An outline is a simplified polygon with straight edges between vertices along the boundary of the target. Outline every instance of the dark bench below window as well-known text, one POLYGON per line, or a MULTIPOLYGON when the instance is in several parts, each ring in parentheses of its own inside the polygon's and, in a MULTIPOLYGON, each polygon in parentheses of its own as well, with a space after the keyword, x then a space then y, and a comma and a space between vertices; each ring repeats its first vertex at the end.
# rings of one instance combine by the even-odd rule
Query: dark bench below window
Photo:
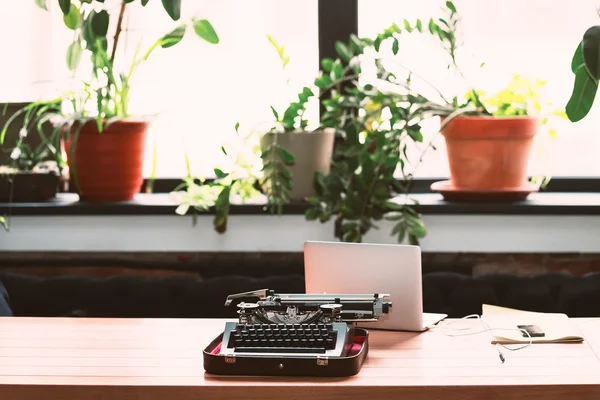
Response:
MULTIPOLYGON (((6 273, 0 275, 0 280, 5 286, 12 311, 16 316, 70 316, 144 318, 205 318, 236 317, 236 307, 224 308, 224 301, 229 294, 267 288, 284 293, 302 293, 304 289, 304 279, 302 275, 285 275, 256 278, 241 276, 217 277, 206 279, 178 276, 159 278, 124 276, 98 278, 70 275, 50 277, 41 277, 6 273)), ((474 276, 445 272, 424 273, 423 280, 424 311, 428 312, 443 313, 459 318, 474 313, 481 314, 481 305, 485 303, 533 311, 565 313, 572 317, 600 317, 600 273, 592 273, 582 276, 576 276, 565 273, 549 273, 526 277, 513 275, 497 274, 474 276)))

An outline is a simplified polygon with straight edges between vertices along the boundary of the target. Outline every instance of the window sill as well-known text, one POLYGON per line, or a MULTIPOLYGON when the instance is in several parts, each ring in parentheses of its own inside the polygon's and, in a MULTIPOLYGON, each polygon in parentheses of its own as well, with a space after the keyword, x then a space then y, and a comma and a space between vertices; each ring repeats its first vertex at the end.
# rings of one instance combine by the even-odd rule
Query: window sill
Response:
MULTIPOLYGON (((227 231, 220 235, 213 230, 211 213, 200 213, 195 227, 191 216, 180 216, 175 214, 176 205, 168 194, 140 194, 135 201, 116 204, 92 204, 78 203, 76 195, 62 194, 55 200, 47 203, 0 205, 0 213, 9 214, 10 232, 0 231, 0 251, 97 252, 302 252, 305 240, 334 241, 332 221, 325 224, 304 220, 305 205, 289 205, 281 216, 269 214, 261 204, 232 205, 227 231)), ((511 204, 472 204, 446 203, 437 194, 421 194, 412 196, 420 202, 419 208, 429 233, 421 243, 422 252, 521 253, 600 253, 600 193, 537 193, 526 202, 511 204)), ((364 242, 397 243, 391 235, 392 222, 380 221, 377 228, 365 237, 364 242)))
MULTIPOLYGON (((426 193, 420 194, 411 194, 411 199, 418 201, 419 205, 414 208, 423 214, 450 215, 600 215, 600 193, 537 193, 530 195, 527 201, 514 203, 478 203, 474 204, 449 202, 444 201, 440 194, 426 193)), ((48 202, 34 203, 0 203, 0 215, 25 216, 59 216, 78 215, 82 216, 113 215, 173 215, 177 206, 169 194, 164 193, 137 195, 135 200, 127 202, 111 203, 87 203, 79 202, 77 195, 69 193, 59 193, 56 198, 48 202)), ((248 204, 234 204, 231 208, 231 215, 268 215, 263 202, 258 201, 248 204)), ((303 215, 307 208, 305 204, 288 204, 284 209, 283 215, 303 215)), ((210 210, 203 214, 212 214, 210 210)))

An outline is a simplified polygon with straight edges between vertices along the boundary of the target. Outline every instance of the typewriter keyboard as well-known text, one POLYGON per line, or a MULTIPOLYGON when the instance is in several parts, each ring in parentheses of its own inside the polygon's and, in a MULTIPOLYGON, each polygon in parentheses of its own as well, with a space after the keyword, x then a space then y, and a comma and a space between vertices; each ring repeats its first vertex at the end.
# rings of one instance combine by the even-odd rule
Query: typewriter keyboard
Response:
POLYGON ((233 322, 226 324, 226 329, 224 333, 222 352, 258 354, 291 354, 298 355, 303 354, 312 355, 340 356, 344 349, 345 344, 349 339, 347 323, 334 323, 324 324, 320 323, 310 324, 241 324, 233 322))

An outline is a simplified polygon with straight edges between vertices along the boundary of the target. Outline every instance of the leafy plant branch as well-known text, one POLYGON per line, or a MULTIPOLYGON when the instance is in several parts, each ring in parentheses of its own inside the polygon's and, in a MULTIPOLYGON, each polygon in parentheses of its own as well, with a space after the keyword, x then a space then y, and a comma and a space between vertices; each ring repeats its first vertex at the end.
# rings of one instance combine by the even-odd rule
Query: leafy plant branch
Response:
MULTIPOLYGON (((231 203, 237 200, 243 202, 258 197, 260 193, 256 187, 258 180, 254 174, 254 161, 247 159, 247 155, 253 153, 244 147, 238 153, 232 153, 221 147, 222 154, 231 158, 234 166, 225 171, 221 168, 214 168, 215 179, 210 181, 203 179, 197 180, 189 176, 185 180, 172 194, 179 205, 175 213, 185 216, 191 209, 196 212, 204 212, 212 208, 214 209, 213 228, 219 233, 225 233, 227 229, 231 203)), ((235 124, 235 130, 239 137, 239 124, 235 124)), ((241 138, 242 142, 246 142, 249 138, 241 138)))
MULTIPOLYGON (((281 145, 279 141, 280 134, 307 130, 308 122, 304 117, 308 102, 314 95, 312 89, 304 86, 297 97, 297 101, 291 101, 281 116, 273 106, 270 107, 276 124, 266 133, 261 153, 263 164, 261 185, 267 197, 267 208, 270 213, 281 213, 284 205, 290 201, 293 175, 289 167, 295 163, 295 155, 281 145)), ((279 45, 272 36, 266 35, 269 41, 276 51, 284 71, 288 65, 290 58, 285 52, 284 46, 279 45)), ((290 83, 291 79, 287 78, 286 84, 290 83)))

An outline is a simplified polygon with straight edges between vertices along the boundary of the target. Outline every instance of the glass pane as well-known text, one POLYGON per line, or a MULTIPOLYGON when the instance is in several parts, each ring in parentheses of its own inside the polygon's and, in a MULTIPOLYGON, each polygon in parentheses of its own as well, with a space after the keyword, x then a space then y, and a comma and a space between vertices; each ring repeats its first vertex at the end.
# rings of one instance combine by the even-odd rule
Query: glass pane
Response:
MULTIPOLYGON (((569 67, 575 50, 587 28, 598 23, 597 0, 580 0, 569 2, 562 0, 507 0, 500 2, 469 0, 454 0, 462 20, 461 38, 463 43, 459 64, 473 87, 490 93, 499 90, 510 81, 512 73, 548 81, 543 94, 555 107, 564 109, 572 90, 574 77, 569 67)), ((558 138, 552 141, 546 133, 538 135, 530 167, 531 174, 550 174, 554 176, 600 176, 600 164, 593 149, 600 149, 600 110, 597 103, 585 120, 575 124, 568 121, 561 121, 553 126, 558 130, 558 138)), ((437 43, 427 39, 428 35, 411 35, 402 41, 395 61, 411 69, 451 98, 455 95, 462 96, 464 89, 458 77, 448 75, 443 51, 437 43)), ((359 0, 359 35, 365 37, 373 37, 393 23, 403 26, 403 18, 413 21, 417 18, 424 20, 441 15, 442 0, 359 0)), ((434 138, 437 150, 426 153, 423 163, 416 169, 415 176, 436 177, 449 176, 443 138, 439 135, 433 138, 438 123, 429 127, 425 143, 434 138)), ((419 159, 420 150, 412 149, 411 160, 419 159)))
MULTIPOLYGON (((239 121, 241 134, 268 129, 273 118, 271 105, 281 112, 303 86, 311 83, 318 72, 317 0, 304 1, 282 0, 237 0, 201 1, 183 1, 182 20, 194 17, 205 18, 211 22, 220 38, 219 45, 212 45, 203 41, 190 30, 179 44, 169 49, 158 49, 138 71, 132 84, 131 111, 141 114, 159 113, 151 129, 157 148, 157 177, 181 177, 185 175, 184 151, 188 153, 193 173, 211 177, 213 168, 224 161, 220 149, 223 144, 240 142, 235 135, 234 127, 239 121), (276 51, 267 38, 268 33, 283 47, 290 60, 284 71, 276 51), (286 83, 289 76, 292 82, 286 83)), ((160 1, 150 2, 145 9, 135 3, 128 17, 127 49, 125 59, 129 59, 139 42, 143 43, 143 49, 176 26, 165 14, 160 1)), ((149 176, 152 163, 152 143, 149 143, 145 172, 149 176)), ((318 106, 313 104, 309 114, 314 123, 318 123, 318 106)))
POLYGON ((53 86, 52 23, 50 14, 36 6, 34 1, 6 1, 0 1, 0 49, 3 58, 0 72, 0 103, 13 102, 27 102, 35 100, 46 95, 46 91, 53 86))

